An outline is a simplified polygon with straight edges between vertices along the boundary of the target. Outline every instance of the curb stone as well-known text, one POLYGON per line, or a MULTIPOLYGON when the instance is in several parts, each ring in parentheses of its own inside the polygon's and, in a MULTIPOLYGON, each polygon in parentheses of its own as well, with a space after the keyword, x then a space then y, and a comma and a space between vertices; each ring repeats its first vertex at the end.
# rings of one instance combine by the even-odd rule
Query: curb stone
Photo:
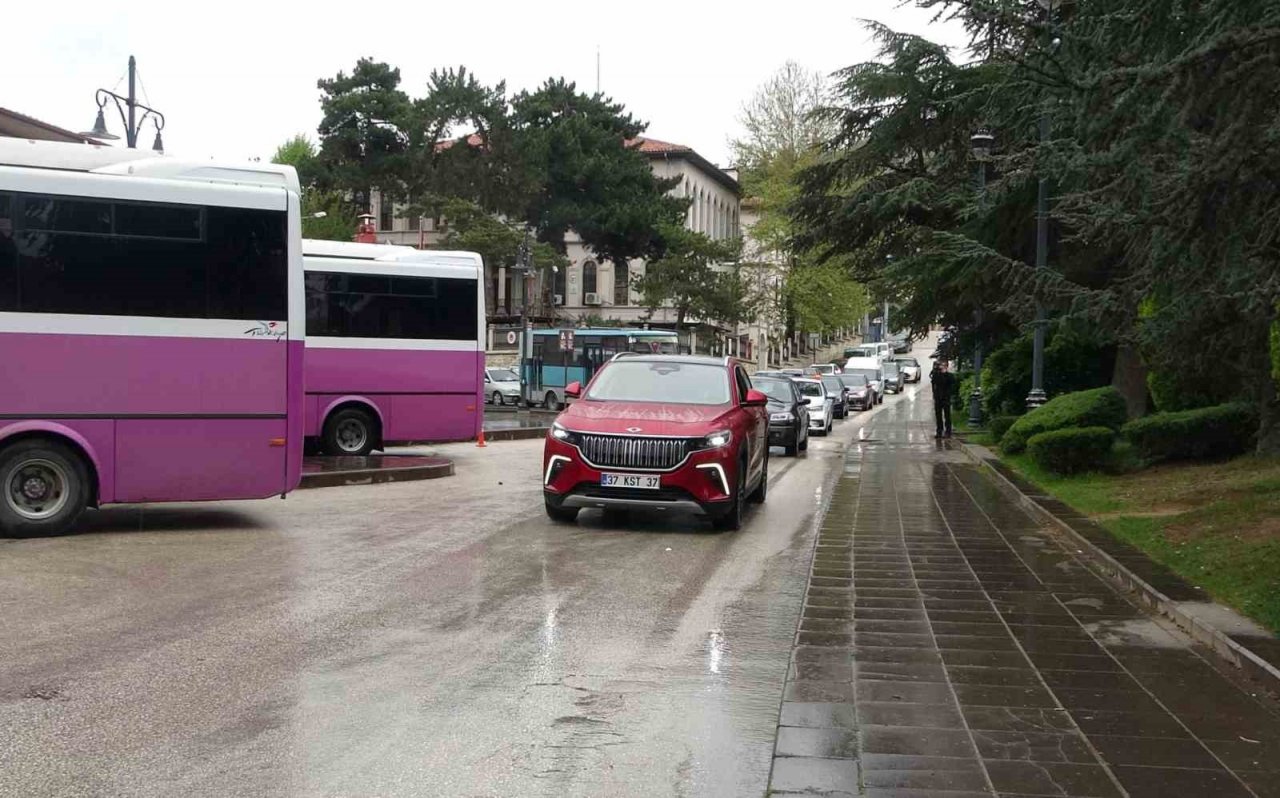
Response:
MULTIPOLYGON (((1015 474, 984 446, 960 442, 960 446, 966 455, 978 465, 1003 489, 1016 495, 1021 505, 1035 516, 1055 527, 1067 536, 1098 569, 1113 581, 1137 595, 1143 604, 1167 617, 1196 641, 1210 648, 1222 659, 1238 668, 1274 695, 1280 696, 1280 668, 1250 647, 1259 648, 1264 645, 1280 651, 1280 643, 1263 628, 1229 608, 1211 601, 1202 589, 1190 585, 1145 556, 1149 568, 1167 588, 1162 591, 1083 534, 1078 527, 1085 526, 1113 539, 1109 531, 1081 515, 1071 523, 1044 505, 1056 504, 1068 510, 1067 506, 1044 494, 1028 494, 1034 487, 1015 474), (1187 600, 1171 597, 1169 592, 1182 593, 1187 600)), ((1136 561, 1137 557, 1126 555, 1126 559, 1136 561)))

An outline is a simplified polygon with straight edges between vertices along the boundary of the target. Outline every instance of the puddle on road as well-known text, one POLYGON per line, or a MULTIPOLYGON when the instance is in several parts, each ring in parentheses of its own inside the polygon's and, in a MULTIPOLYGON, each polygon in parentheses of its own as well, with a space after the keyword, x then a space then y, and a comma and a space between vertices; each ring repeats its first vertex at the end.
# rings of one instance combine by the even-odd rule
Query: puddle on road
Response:
POLYGON ((1173 635, 1153 619, 1137 619, 1102 621, 1083 624, 1083 628, 1106 648, 1129 647, 1157 649, 1182 649, 1191 647, 1189 642, 1173 635))

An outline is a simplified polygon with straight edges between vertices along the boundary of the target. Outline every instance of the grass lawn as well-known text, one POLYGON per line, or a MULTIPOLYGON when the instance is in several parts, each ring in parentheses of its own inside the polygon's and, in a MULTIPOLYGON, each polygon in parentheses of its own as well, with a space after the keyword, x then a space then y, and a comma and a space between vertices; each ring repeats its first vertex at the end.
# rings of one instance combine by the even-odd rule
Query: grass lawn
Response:
POLYGON ((1166 464, 1123 475, 1093 474, 1059 478, 1040 469, 1024 455, 1002 457, 1022 474, 1061 500, 1098 521, 1118 537, 1138 547, 1185 578, 1209 591, 1215 598, 1280 633, 1280 460, 1247 456, 1224 462, 1166 464))

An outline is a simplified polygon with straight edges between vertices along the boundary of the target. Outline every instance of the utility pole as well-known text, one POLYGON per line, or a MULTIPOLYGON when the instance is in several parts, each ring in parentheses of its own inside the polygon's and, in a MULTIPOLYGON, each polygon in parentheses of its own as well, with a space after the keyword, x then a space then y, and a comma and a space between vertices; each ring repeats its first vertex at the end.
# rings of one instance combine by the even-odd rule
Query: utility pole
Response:
POLYGON ((529 388, 531 339, 528 312, 530 291, 529 286, 532 246, 529 234, 527 233, 518 247, 513 271, 521 277, 522 291, 520 325, 521 329, 520 340, 519 372, 521 385, 521 403, 526 407, 530 406, 529 388))

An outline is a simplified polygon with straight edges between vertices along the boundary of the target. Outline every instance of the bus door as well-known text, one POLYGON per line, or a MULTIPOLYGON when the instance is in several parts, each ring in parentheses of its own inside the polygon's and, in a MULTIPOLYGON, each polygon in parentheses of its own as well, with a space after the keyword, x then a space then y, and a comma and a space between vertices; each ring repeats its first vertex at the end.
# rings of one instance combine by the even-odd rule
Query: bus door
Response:
POLYGON ((599 343, 589 343, 584 345, 584 357, 586 373, 584 384, 591 379, 594 375, 603 365, 607 359, 605 355, 603 346, 599 343))

